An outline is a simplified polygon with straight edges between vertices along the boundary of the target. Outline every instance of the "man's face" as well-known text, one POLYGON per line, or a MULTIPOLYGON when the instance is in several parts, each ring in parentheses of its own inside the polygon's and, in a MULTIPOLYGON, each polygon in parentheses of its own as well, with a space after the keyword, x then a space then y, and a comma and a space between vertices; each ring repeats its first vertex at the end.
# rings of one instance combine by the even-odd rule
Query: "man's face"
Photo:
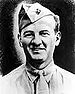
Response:
POLYGON ((44 62, 51 60, 53 57, 53 53, 55 48, 56 40, 56 35, 54 30, 55 28, 55 21, 53 17, 54 16, 46 16, 48 17, 44 17, 32 24, 23 29, 22 29, 20 37, 20 42, 22 43, 24 51, 25 51, 26 57, 27 57, 32 60, 37 60, 35 61, 39 60, 42 60, 44 62))

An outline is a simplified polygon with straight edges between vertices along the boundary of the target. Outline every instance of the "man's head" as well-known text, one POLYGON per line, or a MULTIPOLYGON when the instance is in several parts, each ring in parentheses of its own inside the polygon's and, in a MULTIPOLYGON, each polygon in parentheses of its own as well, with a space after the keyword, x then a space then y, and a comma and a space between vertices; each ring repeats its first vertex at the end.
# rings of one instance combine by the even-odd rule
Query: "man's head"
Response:
POLYGON ((23 5, 20 11, 19 18, 19 32, 20 34, 18 35, 20 46, 23 47, 26 57, 27 62, 29 62, 32 66, 37 67, 35 66, 39 66, 39 68, 42 68, 48 65, 53 58, 53 56, 54 50, 56 45, 57 47, 60 41, 60 37, 59 26, 60 26, 59 17, 49 10, 41 5, 37 3, 30 5, 23 5))

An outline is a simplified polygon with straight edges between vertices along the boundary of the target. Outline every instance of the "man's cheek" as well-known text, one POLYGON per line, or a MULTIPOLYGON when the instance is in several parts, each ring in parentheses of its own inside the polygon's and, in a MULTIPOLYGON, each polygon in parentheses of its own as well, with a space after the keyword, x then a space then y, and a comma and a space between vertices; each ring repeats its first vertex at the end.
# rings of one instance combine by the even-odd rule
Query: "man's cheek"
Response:
POLYGON ((27 46, 30 42, 32 40, 28 38, 22 38, 22 42, 23 44, 27 44, 27 46))
POLYGON ((29 40, 24 40, 26 39, 22 40, 22 43, 24 47, 28 46, 30 42, 29 40))

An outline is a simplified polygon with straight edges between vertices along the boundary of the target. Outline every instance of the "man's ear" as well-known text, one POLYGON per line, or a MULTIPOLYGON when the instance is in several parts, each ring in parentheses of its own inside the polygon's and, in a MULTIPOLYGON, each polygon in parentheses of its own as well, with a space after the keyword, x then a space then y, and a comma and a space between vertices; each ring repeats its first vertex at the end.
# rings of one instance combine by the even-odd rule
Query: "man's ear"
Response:
POLYGON ((22 47, 21 36, 22 35, 18 34, 18 38, 20 47, 22 47))
POLYGON ((56 34, 56 41, 55 45, 58 46, 60 42, 61 38, 61 32, 59 30, 56 34))

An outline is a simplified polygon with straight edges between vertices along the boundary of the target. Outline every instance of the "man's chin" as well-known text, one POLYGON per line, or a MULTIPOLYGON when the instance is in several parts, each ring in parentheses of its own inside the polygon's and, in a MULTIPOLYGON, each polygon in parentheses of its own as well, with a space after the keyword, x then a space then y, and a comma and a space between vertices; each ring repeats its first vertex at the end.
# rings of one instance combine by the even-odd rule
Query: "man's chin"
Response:
POLYGON ((34 59, 42 59, 44 57, 40 54, 31 54, 31 57, 34 59))
POLYGON ((36 61, 45 61, 45 57, 41 56, 32 56, 32 59, 36 61))

